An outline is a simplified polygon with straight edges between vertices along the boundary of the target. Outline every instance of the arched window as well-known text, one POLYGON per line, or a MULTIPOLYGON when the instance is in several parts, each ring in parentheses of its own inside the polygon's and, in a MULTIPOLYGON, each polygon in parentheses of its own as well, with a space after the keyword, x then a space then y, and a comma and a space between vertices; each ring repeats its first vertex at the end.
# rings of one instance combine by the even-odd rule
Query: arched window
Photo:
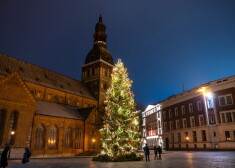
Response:
POLYGON ((0 145, 2 145, 3 135, 4 131, 5 121, 6 111, 2 109, 0 111, 0 145))
POLYGON ((51 149, 56 149, 57 147, 57 130, 56 126, 53 125, 50 129, 49 131, 48 142, 48 148, 51 149))
POLYGON ((18 111, 13 111, 11 114, 10 118, 9 129, 8 136, 9 134, 8 142, 10 145, 14 145, 15 139, 15 133, 17 126, 18 119, 19 113, 18 111))
POLYGON ((75 131, 75 141, 74 148, 77 149, 82 148, 82 138, 83 140, 82 135, 81 129, 77 128, 75 131))
POLYGON ((65 131, 64 136, 64 148, 71 148, 72 144, 72 132, 71 128, 67 128, 65 131))
POLYGON ((45 136, 45 129, 43 125, 41 124, 40 123, 37 129, 36 128, 36 133, 35 140, 36 138, 35 145, 35 149, 43 149, 45 144, 44 140, 45 136))

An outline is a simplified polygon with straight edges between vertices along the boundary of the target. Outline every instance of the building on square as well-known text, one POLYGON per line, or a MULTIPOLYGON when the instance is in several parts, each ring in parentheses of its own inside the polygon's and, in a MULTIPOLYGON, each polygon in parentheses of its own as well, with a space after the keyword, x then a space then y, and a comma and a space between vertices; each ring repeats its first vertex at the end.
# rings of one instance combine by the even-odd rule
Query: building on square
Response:
MULTIPOLYGON (((160 101, 157 105, 153 105, 152 109, 160 105, 161 117, 163 131, 162 134, 164 148, 170 150, 235 150, 235 76, 224 78, 210 82, 176 95, 174 95, 164 100, 160 101)), ((151 122, 147 129, 146 133, 151 131, 153 123, 157 122, 156 117, 150 117, 151 122)), ((144 113, 148 112, 147 108, 144 113)))
POLYGON ((102 21, 101 15, 98 22, 95 27, 95 32, 93 36, 94 40, 93 47, 86 57, 85 63, 82 67, 82 80, 80 81, 49 70, 6 55, 1 53, 0 56, 0 147, 7 145, 11 145, 11 157, 22 157, 24 147, 29 147, 33 156, 43 157, 56 156, 71 156, 86 151, 92 151, 98 149, 99 137, 98 129, 101 125, 100 117, 104 114, 104 106, 103 104, 106 90, 110 83, 111 77, 111 73, 113 66, 113 59, 106 47, 106 42, 107 36, 105 32, 106 28, 102 21))
POLYGON ((155 145, 156 146, 162 146, 163 144, 162 136, 162 132, 161 109, 161 105, 159 104, 155 104, 157 105, 148 105, 148 106, 143 113, 142 111, 142 116, 143 126, 142 124, 143 130, 142 134, 143 140, 142 147, 147 143, 150 149, 153 149, 155 145))

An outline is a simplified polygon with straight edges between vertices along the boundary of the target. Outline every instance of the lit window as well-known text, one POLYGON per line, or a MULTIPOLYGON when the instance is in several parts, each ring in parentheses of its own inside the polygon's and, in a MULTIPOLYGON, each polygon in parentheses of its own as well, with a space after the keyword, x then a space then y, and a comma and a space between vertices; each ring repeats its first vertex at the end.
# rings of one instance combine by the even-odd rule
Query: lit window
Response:
POLYGON ((57 128, 53 125, 50 129, 48 139, 48 148, 51 149, 56 149, 57 145, 57 128))
POLYGON ((225 135, 226 141, 231 141, 230 132, 229 131, 225 131, 225 135))

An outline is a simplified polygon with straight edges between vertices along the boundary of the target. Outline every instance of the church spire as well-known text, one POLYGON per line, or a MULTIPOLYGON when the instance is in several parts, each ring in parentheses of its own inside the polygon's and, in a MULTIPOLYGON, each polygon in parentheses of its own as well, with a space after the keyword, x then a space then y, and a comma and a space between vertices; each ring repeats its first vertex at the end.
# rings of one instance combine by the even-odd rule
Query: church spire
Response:
POLYGON ((94 40, 94 44, 98 44, 99 46, 106 47, 107 34, 105 33, 106 27, 104 23, 102 22, 102 18, 101 14, 100 14, 98 23, 96 24, 95 28, 95 32, 93 36, 94 40))
POLYGON ((102 22, 102 18, 101 13, 99 17, 99 22, 102 22))

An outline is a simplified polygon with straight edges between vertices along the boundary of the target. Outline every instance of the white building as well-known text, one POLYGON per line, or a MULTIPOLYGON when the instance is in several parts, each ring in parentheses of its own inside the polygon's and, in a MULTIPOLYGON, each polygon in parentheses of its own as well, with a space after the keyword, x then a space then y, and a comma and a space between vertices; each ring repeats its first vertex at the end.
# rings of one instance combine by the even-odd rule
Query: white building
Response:
POLYGON ((158 105, 148 105, 148 106, 144 112, 142 112, 143 122, 143 147, 146 143, 148 144, 150 148, 153 148, 155 146, 161 146, 163 145, 162 138, 162 132, 161 113, 161 108, 160 104, 156 104, 158 105))

